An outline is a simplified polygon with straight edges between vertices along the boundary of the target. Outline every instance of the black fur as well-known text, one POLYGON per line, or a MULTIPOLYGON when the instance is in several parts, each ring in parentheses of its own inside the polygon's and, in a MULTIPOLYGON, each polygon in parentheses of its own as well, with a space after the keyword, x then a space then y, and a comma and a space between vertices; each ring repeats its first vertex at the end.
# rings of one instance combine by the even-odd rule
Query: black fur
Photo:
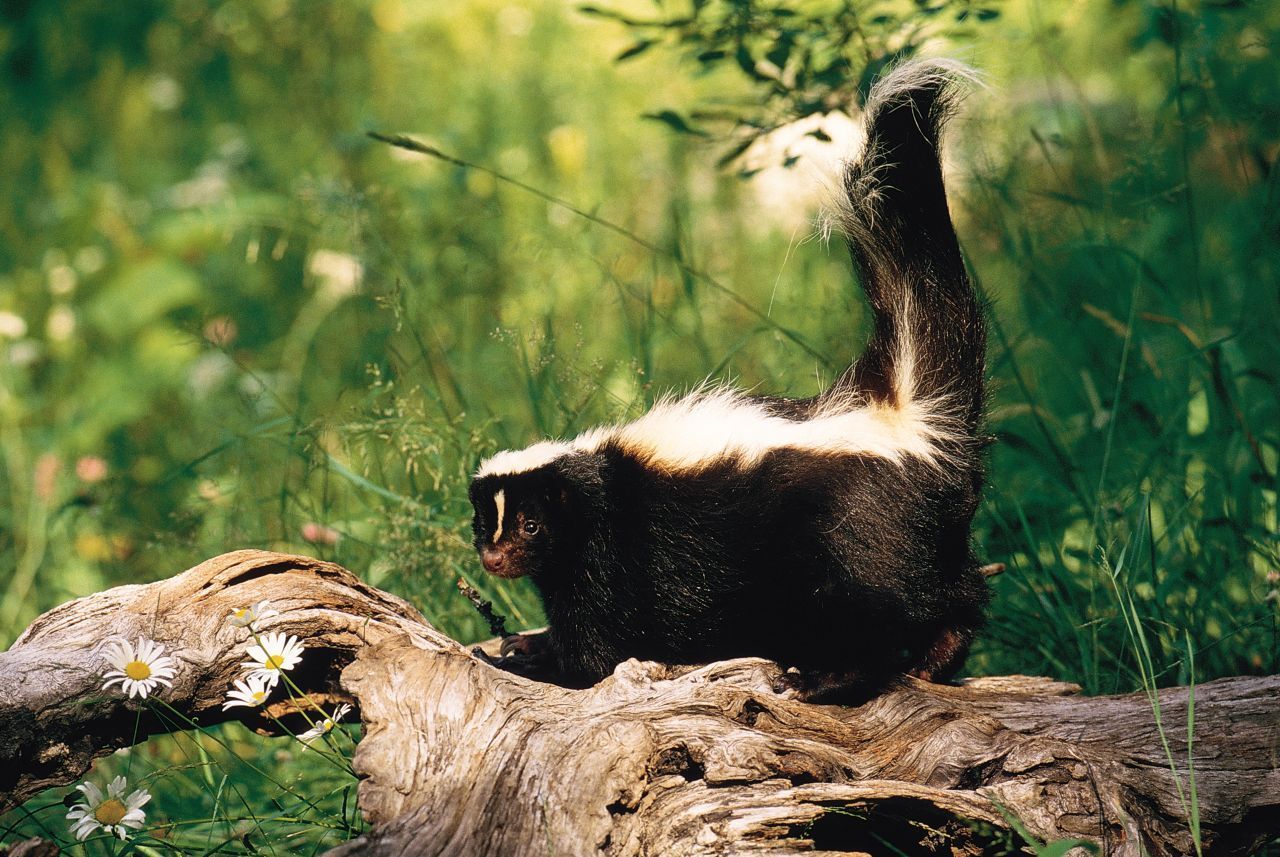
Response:
POLYGON ((479 476, 471 485, 476 543, 489 570, 509 577, 529 573, 543 597, 550 628, 546 642, 560 681, 577 687, 598 681, 629 656, 685 664, 756 654, 800 670, 800 686, 810 698, 850 700, 876 690, 906 671, 941 680, 959 669, 989 596, 968 541, 982 476, 979 425, 983 400, 984 325, 949 218, 938 156, 938 135, 952 103, 955 73, 946 65, 917 63, 899 68, 874 88, 868 103, 868 137, 863 156, 845 169, 846 200, 838 219, 875 316, 873 335, 863 355, 824 395, 807 400, 763 399, 776 415, 801 421, 833 397, 895 404, 894 367, 904 336, 916 351, 916 397, 934 401, 951 430, 937 462, 778 448, 748 467, 728 455, 699 470, 675 472, 655 467, 616 442, 562 456, 530 472, 479 476), (494 493, 501 488, 507 505, 502 537, 496 545, 494 493))

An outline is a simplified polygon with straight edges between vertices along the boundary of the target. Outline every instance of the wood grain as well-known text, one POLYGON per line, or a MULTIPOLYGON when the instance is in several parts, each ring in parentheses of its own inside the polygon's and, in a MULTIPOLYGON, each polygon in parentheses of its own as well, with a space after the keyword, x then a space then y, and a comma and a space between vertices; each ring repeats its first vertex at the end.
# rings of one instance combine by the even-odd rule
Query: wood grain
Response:
POLYGON ((1173 772, 1146 695, 1082 698, 1073 685, 1042 678, 1004 675, 947 687, 911 680, 858 708, 809 705, 777 692, 780 668, 766 660, 738 659, 694 668, 628 661, 593 689, 570 690, 509 674, 436 631, 406 602, 366 585, 339 566, 300 556, 241 550, 208 561, 165 581, 113 589, 67 603, 39 618, 0 660, 0 807, 8 809, 45 788, 74 782, 102 755, 151 733, 222 720, 221 701, 243 658, 246 632, 225 622, 229 611, 269 598, 280 612, 261 628, 296 634, 309 646, 294 680, 321 699, 349 698, 358 705, 366 731, 354 757, 369 834, 330 851, 331 855, 657 855, 886 853, 885 843, 910 854, 978 855, 993 837, 1007 836, 1012 817, 1039 839, 1080 838, 1118 855, 1182 855, 1195 853, 1188 822, 1189 767, 1194 767, 1203 844, 1209 854, 1245 853, 1280 830, 1280 677, 1228 678, 1194 687, 1195 735, 1190 754, 1186 742, 1188 688, 1167 689, 1158 696, 1173 772), (180 661, 175 684, 147 706, 101 690, 102 650, 110 638, 156 638, 180 661))

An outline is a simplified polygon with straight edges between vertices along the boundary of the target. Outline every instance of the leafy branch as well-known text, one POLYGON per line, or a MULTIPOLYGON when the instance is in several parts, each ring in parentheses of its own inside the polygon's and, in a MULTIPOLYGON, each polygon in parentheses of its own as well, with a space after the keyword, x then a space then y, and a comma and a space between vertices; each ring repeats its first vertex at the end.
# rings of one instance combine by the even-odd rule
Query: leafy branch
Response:
POLYGON ((739 104, 698 105, 685 110, 663 107, 645 115, 681 134, 704 137, 715 136, 731 140, 719 163, 730 164, 761 138, 796 119, 841 110, 864 100, 872 82, 888 66, 916 55, 927 40, 943 37, 958 42, 976 37, 979 25, 998 19, 1002 0, 915 0, 909 7, 876 0, 789 2, 785 0, 692 0, 678 13, 669 12, 672 3, 654 0, 658 14, 644 19, 596 4, 579 6, 581 13, 617 23, 634 36, 636 40, 615 57, 615 62, 627 62, 659 46, 677 50, 704 74, 726 67, 746 77, 758 98, 739 104))

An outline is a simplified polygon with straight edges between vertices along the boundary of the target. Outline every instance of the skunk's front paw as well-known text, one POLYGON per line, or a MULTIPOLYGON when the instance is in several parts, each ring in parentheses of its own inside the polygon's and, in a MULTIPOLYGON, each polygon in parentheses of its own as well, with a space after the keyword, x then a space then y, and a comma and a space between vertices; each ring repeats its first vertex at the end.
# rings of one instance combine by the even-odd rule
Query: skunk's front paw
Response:
POLYGON ((500 647, 500 651, 503 656, 544 657, 549 652, 549 643, 547 631, 535 633, 511 635, 504 638, 500 647))

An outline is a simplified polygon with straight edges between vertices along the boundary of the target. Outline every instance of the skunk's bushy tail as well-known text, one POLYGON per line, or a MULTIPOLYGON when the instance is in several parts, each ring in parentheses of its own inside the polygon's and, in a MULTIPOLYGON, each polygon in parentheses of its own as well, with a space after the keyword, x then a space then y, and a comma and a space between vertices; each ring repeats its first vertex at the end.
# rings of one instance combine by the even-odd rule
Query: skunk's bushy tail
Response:
POLYGON ((944 61, 915 61, 898 66, 872 86, 865 109, 865 141, 862 153, 843 168, 841 196, 833 221, 849 242, 852 257, 874 314, 874 331, 865 352, 832 389, 831 395, 855 393, 922 416, 946 420, 955 431, 972 436, 977 431, 983 400, 985 329, 981 310, 965 269, 947 207, 939 154, 940 132, 955 107, 959 85, 975 78, 962 64, 944 61))

